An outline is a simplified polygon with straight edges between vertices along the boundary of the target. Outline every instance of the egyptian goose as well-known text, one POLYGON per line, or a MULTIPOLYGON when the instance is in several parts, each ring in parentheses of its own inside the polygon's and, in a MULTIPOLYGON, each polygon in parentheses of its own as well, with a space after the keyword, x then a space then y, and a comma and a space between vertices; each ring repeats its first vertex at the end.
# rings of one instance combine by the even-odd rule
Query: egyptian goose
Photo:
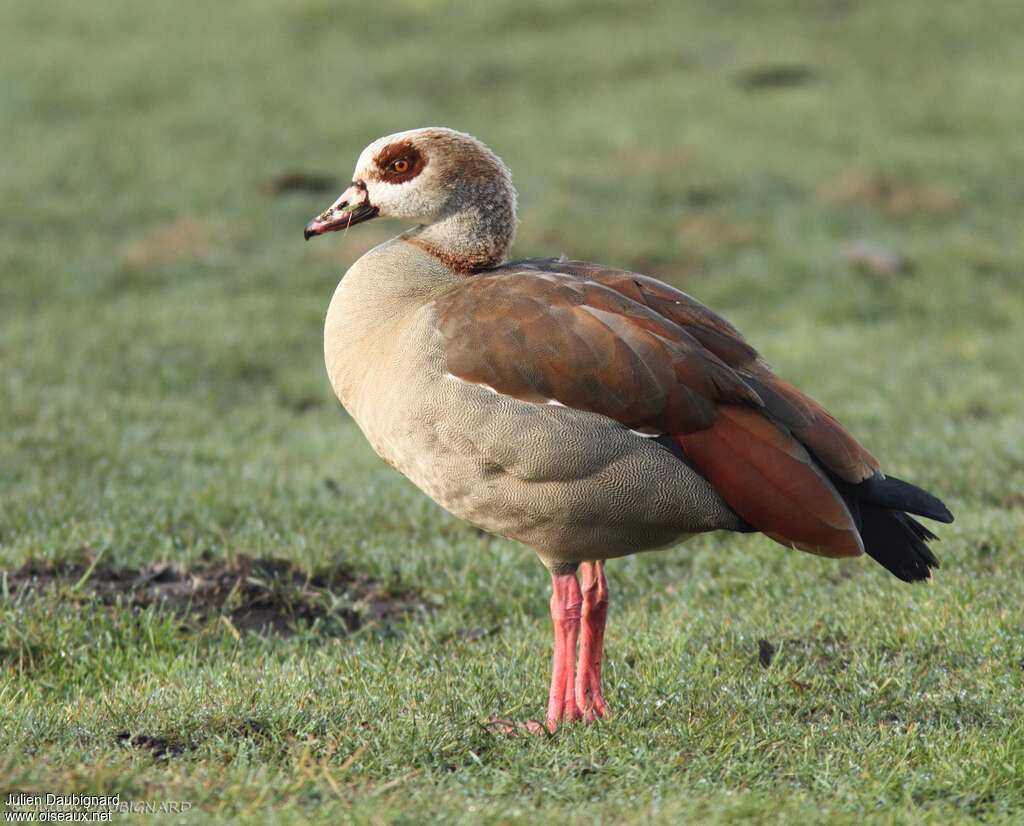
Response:
POLYGON ((325 324, 325 357, 332 388, 378 454, 439 504, 474 525, 533 548, 552 574, 554 653, 546 726, 553 731, 560 722, 607 716, 599 682, 608 596, 603 560, 666 546, 706 530, 760 531, 783 545, 833 558, 867 553, 903 581, 927 580, 938 562, 925 543, 936 536, 907 513, 947 522, 953 517, 936 496, 882 473, 878 462, 825 409, 777 376, 735 328, 695 299, 651 277, 590 263, 560 259, 505 260, 516 224, 516 194, 504 163, 474 137, 445 128, 422 128, 379 138, 359 155, 351 187, 304 229, 306 239, 381 216, 402 219, 416 226, 365 254, 346 272, 330 303, 325 324))

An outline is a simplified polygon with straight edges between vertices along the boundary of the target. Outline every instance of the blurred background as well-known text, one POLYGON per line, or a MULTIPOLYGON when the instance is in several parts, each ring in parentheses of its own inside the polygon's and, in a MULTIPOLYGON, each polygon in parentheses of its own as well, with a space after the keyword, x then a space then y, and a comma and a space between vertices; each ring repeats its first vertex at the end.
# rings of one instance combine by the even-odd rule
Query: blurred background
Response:
POLYGON ((222 812, 251 804, 250 822, 268 822, 259 806, 303 804, 287 822, 342 822, 337 781, 368 792, 362 812, 369 820, 386 794, 396 812, 425 804, 434 813, 468 799, 530 814, 544 788, 549 804, 589 800, 598 778, 616 823, 672 800, 661 822, 711 822, 701 804, 713 784, 726 813, 770 799, 804 823, 819 815, 822 790, 836 788, 850 824, 887 805, 935 805, 933 824, 961 821, 950 813, 1020 813, 1021 755, 1002 738, 1019 724, 1024 488, 1024 138, 1024 3, 853 0, 522 2, 255 0, 247 3, 5 0, 0 16, 0 600, 0 659, 14 689, 0 692, 18 739, 0 765, 27 789, 168 790, 222 812), (659 276, 732 320, 782 375, 828 407, 894 473, 936 492, 957 515, 936 550, 943 564, 934 589, 906 589, 869 563, 795 557, 761 537, 700 536, 678 550, 614 561, 609 696, 620 717, 537 750, 489 737, 479 722, 496 713, 537 715, 548 648, 547 578, 532 553, 459 524, 377 459, 332 395, 322 362, 322 318, 339 277, 361 253, 404 229, 383 219, 304 244, 302 228, 346 187, 361 147, 385 133, 439 124, 476 134, 508 163, 521 197, 516 257, 568 255, 659 276), (218 601, 206 624, 183 626, 108 592, 100 606, 90 583, 181 582, 180 566, 224 564, 243 557, 282 559, 280 580, 309 586, 304 572, 331 565, 416 597, 416 623, 391 625, 352 598, 345 609, 367 621, 359 636, 316 625, 292 639, 238 635, 218 601), (12 598, 47 564, 65 565, 77 586, 57 601, 12 598), (797 653, 768 673, 755 660, 762 634, 797 653), (145 762, 155 742, 196 762, 145 762))
POLYGON ((402 229, 382 221, 305 245, 301 228, 345 187, 360 148, 379 135, 422 125, 447 125, 477 135, 506 160, 520 193, 521 219, 516 256, 565 255, 648 272, 684 288, 731 319, 782 373, 827 404, 891 466, 913 466, 916 478, 946 494, 1020 494, 1022 295, 1024 169, 1024 6, 1011 0, 963 4, 857 2, 613 3, 284 2, 74 3, 10 1, 4 9, 0 251, 0 433, 4 552, 16 558, 83 543, 115 549, 198 544, 246 523, 269 481, 327 461, 343 417, 325 380, 320 351, 321 319, 338 277, 359 254, 402 229), (936 450, 947 456, 957 475, 929 469, 936 450), (205 490, 189 505, 172 490, 205 490), (120 508, 161 518, 117 518, 120 508), (222 491, 225 468, 240 495, 222 491))

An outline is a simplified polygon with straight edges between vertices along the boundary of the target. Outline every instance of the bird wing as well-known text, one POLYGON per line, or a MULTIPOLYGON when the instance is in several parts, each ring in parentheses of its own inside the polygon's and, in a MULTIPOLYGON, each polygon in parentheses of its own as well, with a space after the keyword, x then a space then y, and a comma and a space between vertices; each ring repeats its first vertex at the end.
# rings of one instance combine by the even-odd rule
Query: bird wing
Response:
POLYGON ((692 297, 650 277, 583 262, 535 258, 509 263, 460 282, 433 301, 449 373, 464 381, 484 385, 501 394, 536 403, 553 403, 602 414, 644 434, 669 434, 733 509, 754 527, 782 543, 827 556, 853 556, 864 550, 852 517, 824 468, 853 485, 880 473, 877 461, 821 406, 778 377, 733 326, 692 297))

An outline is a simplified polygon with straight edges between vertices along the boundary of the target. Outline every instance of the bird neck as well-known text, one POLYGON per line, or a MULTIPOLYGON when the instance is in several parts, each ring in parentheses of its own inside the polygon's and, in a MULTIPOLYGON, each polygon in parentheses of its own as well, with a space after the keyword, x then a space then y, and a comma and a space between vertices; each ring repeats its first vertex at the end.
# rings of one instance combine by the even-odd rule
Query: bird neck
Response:
POLYGON ((515 232, 515 198, 506 192, 479 193, 469 202, 456 208, 444 217, 428 225, 420 225, 405 232, 400 237, 438 259, 455 273, 470 274, 494 267, 504 261, 513 241, 515 232))

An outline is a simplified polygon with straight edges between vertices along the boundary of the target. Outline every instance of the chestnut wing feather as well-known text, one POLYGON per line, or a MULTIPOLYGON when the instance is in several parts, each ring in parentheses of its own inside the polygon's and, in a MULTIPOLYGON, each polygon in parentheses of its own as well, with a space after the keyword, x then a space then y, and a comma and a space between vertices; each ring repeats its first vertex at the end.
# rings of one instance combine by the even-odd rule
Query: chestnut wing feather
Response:
POLYGON ((464 281, 435 300, 434 307, 444 341, 448 371, 463 380, 487 385, 501 393, 532 402, 556 401, 567 406, 601 413, 634 429, 682 434, 712 426, 716 404, 733 403, 760 407, 763 401, 744 379, 685 326, 606 284, 579 274, 507 265, 464 281))
POLYGON ((648 276, 590 263, 557 259, 532 259, 511 262, 461 283, 435 302, 451 372, 464 380, 478 382, 515 397, 538 402, 548 400, 601 413, 636 429, 681 434, 709 427, 715 419, 715 404, 732 403, 752 406, 789 431, 831 471, 845 481, 856 484, 879 473, 879 463, 824 408, 779 377, 731 324, 689 295, 648 276))
POLYGON ((735 371, 763 402, 762 412, 788 430, 832 472, 845 481, 856 484, 881 473, 878 461, 819 404, 773 373, 768 364, 731 324, 694 298, 651 277, 583 262, 540 260, 535 262, 519 262, 595 280, 646 306, 682 327, 712 353, 735 371))

